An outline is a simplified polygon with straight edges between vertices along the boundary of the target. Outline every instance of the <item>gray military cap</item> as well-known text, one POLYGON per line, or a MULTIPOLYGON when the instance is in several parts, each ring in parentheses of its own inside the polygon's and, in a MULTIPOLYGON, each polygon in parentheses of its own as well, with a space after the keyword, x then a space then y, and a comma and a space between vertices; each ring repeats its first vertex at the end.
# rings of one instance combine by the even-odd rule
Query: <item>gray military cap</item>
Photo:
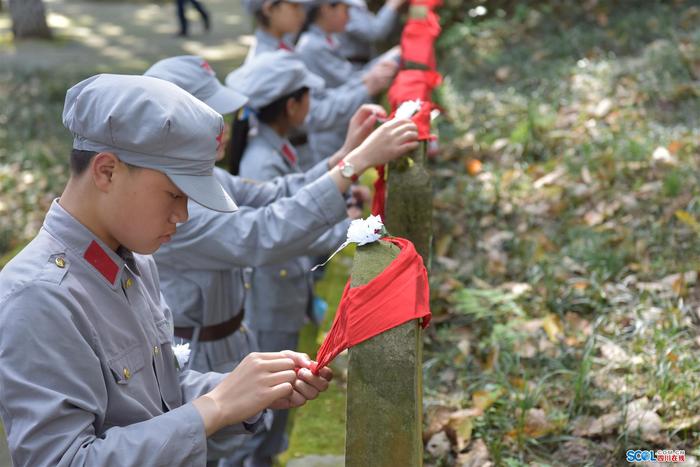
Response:
POLYGON ((199 56, 179 56, 163 59, 156 63, 147 70, 144 75, 166 80, 175 84, 204 102, 222 115, 231 113, 241 108, 248 101, 247 97, 221 84, 217 78, 215 73, 207 61, 199 56))
POLYGON ((258 110, 280 98, 304 87, 311 89, 322 89, 325 83, 323 79, 309 71, 301 60, 294 54, 284 50, 280 50, 259 55, 240 68, 230 73, 225 80, 227 86, 249 96, 249 107, 258 110))
MULTIPOLYGON (((265 3, 273 3, 280 0, 243 0, 243 5, 246 10, 250 14, 254 14, 260 10, 265 3)), ((284 0, 291 3, 295 3, 306 4, 310 3, 314 0, 284 0)))
POLYGON ((82 81, 68 90, 63 111, 63 123, 74 135, 73 148, 81 150, 103 152, 112 152, 127 164, 162 171, 190 198, 203 206, 217 211, 230 212, 237 210, 236 205, 212 174, 218 147, 222 141, 224 125, 222 116, 205 104, 172 83, 151 77, 105 74, 100 74, 82 81))

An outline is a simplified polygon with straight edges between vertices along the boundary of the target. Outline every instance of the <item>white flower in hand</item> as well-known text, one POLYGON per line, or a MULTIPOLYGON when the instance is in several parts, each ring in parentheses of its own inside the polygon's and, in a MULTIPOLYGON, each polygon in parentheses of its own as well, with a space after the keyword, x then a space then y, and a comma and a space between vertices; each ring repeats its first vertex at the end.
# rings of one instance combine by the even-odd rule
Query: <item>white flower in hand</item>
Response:
POLYGON ((179 369, 183 369, 187 363, 189 359, 190 353, 191 351, 189 342, 184 344, 178 344, 173 346, 172 348, 177 361, 178 367, 179 369))
POLYGON ((374 216, 370 215, 367 219, 357 219, 352 221, 349 227, 346 240, 324 263, 316 265, 311 269, 313 271, 329 262, 336 254, 351 243, 356 243, 360 246, 377 241, 386 234, 386 232, 380 216, 374 216))

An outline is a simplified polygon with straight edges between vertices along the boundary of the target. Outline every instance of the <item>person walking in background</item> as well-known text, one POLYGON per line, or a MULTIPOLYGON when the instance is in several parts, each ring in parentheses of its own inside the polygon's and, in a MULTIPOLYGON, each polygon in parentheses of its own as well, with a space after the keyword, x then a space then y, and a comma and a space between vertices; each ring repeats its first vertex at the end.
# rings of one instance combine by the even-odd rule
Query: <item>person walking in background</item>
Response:
POLYGON ((186 4, 191 2, 192 4, 199 13, 202 19, 205 32, 209 32, 211 27, 209 14, 203 5, 199 0, 176 0, 177 4, 177 12, 180 29, 177 35, 181 37, 184 37, 188 35, 188 21, 186 15, 186 4))

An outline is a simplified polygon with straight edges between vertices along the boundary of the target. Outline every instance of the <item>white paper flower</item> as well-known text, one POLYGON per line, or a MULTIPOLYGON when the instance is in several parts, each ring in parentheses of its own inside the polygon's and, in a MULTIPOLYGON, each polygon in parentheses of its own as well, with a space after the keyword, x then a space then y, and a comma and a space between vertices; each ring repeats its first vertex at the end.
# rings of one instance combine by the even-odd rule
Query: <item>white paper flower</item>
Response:
POLYGON ((367 219, 357 219, 352 221, 348 229, 346 241, 341 244, 338 248, 324 263, 316 265, 311 269, 313 271, 329 262, 336 254, 351 243, 356 243, 360 246, 377 241, 385 234, 384 226, 380 216, 374 216, 370 215, 367 219))
POLYGON ((187 363, 189 359, 190 353, 191 351, 189 342, 184 344, 177 344, 172 347, 174 354, 177 360, 178 365, 180 369, 183 369, 187 363))
POLYGON ((358 244, 360 246, 376 241, 382 236, 383 226, 380 216, 370 216, 366 219, 357 219, 352 221, 349 227, 347 235, 347 243, 353 242, 358 244))
POLYGON ((396 110, 394 118, 399 119, 409 119, 421 109, 422 103, 420 99, 404 101, 396 110))

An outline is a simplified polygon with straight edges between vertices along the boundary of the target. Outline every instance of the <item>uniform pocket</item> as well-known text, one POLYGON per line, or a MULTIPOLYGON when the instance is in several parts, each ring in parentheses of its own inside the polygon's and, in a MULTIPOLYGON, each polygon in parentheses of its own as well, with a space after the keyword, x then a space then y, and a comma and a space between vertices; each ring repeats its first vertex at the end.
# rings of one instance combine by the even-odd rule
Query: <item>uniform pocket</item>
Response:
POLYGON ((145 361, 142 348, 138 344, 122 353, 120 355, 109 360, 108 364, 115 379, 118 384, 127 385, 137 373, 143 369, 145 365, 145 361))
POLYGON ((168 319, 162 319, 156 323, 157 335, 158 343, 162 345, 168 343, 172 343, 174 330, 171 323, 168 319))

